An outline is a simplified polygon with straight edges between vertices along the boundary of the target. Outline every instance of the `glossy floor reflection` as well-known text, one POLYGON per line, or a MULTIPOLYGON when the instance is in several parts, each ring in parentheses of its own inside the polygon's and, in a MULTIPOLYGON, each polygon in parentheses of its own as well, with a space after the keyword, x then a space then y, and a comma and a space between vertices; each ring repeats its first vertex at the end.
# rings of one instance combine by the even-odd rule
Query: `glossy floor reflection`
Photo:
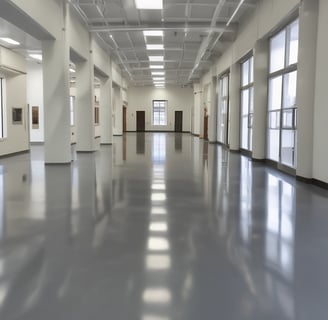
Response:
POLYGON ((148 133, 129 134, 124 137, 116 137, 113 146, 104 146, 94 154, 72 154, 75 160, 71 166, 43 166, 43 147, 33 146, 30 156, 26 154, 0 160, 0 319, 35 320, 82 320, 86 319, 141 320, 326 320, 328 316, 328 192, 313 186, 297 182, 292 178, 237 154, 231 154, 218 145, 211 145, 188 134, 148 133))

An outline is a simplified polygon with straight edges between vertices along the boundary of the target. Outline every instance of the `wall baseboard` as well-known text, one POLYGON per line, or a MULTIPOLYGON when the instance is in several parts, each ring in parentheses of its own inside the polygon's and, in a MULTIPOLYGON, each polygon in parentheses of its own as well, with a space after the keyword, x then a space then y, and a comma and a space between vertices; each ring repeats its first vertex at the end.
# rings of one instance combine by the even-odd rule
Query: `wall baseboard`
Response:
POLYGON ((31 151, 29 150, 23 150, 25 151, 21 151, 8 154, 2 155, 0 155, 0 159, 5 158, 7 158, 23 154, 28 153, 31 151))
POLYGON ((57 165, 62 166, 64 166, 71 165, 72 161, 68 162, 60 163, 51 163, 45 162, 45 165, 48 166, 59 166, 57 165))
POLYGON ((324 189, 328 189, 328 183, 322 181, 317 179, 311 178, 307 178, 300 176, 296 176, 296 178, 297 180, 307 184, 312 184, 319 187, 324 189))
POLYGON ((44 142, 40 142, 42 141, 38 142, 30 142, 30 145, 44 145, 44 142))

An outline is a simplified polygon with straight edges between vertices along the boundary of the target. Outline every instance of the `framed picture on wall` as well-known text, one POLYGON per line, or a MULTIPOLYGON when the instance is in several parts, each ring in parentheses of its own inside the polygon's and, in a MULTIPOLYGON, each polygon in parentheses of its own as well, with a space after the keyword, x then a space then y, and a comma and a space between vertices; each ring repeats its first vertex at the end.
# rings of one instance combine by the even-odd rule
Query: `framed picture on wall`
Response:
POLYGON ((35 129, 39 129, 39 107, 37 106, 32 106, 32 128, 35 129))
POLYGON ((22 108, 12 108, 12 123, 15 124, 22 124, 23 120, 22 119, 23 113, 22 108))

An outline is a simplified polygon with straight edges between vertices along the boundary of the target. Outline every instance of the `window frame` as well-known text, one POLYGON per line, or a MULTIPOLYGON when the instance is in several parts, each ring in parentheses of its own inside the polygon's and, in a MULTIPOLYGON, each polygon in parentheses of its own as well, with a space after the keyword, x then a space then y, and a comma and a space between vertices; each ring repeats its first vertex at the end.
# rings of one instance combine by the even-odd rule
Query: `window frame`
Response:
MULTIPOLYGON (((269 148, 270 144, 269 136, 271 130, 275 130, 279 131, 279 146, 278 163, 290 167, 290 165, 283 162, 282 156, 282 152, 283 138, 282 140, 283 131, 289 130, 295 132, 294 136, 293 161, 292 168, 296 168, 297 159, 296 158, 296 152, 297 144, 296 146, 297 118, 297 108, 296 103, 292 106, 284 106, 285 90, 285 77, 293 72, 297 72, 298 66, 298 59, 295 63, 289 64, 291 41, 291 30, 295 23, 299 23, 299 18, 296 18, 270 37, 269 42, 269 56, 268 79, 268 91, 267 114, 267 137, 268 141, 267 146, 267 155, 270 160, 277 161, 269 158, 270 152, 269 148), (281 33, 281 32, 285 32, 284 62, 283 68, 270 72, 271 68, 272 46, 271 46, 273 39, 281 33), (270 81, 281 76, 281 87, 280 108, 269 109, 270 97, 270 81), (289 126, 284 125, 284 115, 288 112, 292 112, 292 124, 289 126), (279 121, 275 127, 271 127, 272 113, 278 113, 278 119, 279 121)), ((297 80, 297 74, 296 75, 296 82, 297 80)), ((298 38, 298 44, 299 42, 299 36, 298 38)), ((299 43, 298 45, 298 51, 299 49, 299 43)))
POLYGON ((243 150, 252 151, 252 138, 251 134, 253 127, 254 111, 254 57, 253 53, 251 53, 244 57, 244 58, 240 63, 240 69, 241 73, 240 80, 240 107, 241 105, 240 114, 240 140, 242 145, 243 139, 243 123, 244 118, 247 118, 247 147, 246 149, 242 146, 239 148, 243 150), (243 113, 243 93, 247 91, 248 95, 248 109, 246 114, 243 113), (244 64, 248 62, 247 76, 248 80, 246 84, 243 83, 244 75, 244 64), (253 109, 250 113, 251 108, 250 108, 253 104, 253 109))
POLYGON ((168 124, 168 100, 163 100, 163 99, 161 100, 152 100, 152 126, 161 126, 159 127, 167 126, 168 124), (155 124, 155 113, 158 114, 159 122, 156 122, 155 124), (161 121, 161 115, 164 114, 164 118, 165 120, 162 124, 161 121), (158 103, 161 104, 161 103, 165 104, 163 106, 161 105, 154 105, 158 103), (158 112, 154 109, 159 108, 158 112), (163 110, 160 109, 163 108, 163 110))

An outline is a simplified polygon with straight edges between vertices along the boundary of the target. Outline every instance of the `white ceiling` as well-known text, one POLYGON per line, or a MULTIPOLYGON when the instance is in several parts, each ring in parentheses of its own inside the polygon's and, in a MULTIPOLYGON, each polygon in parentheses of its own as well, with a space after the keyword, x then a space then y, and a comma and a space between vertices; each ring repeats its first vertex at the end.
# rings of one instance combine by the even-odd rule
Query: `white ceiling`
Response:
POLYGON ((153 81, 150 68, 149 55, 163 55, 166 84, 185 85, 197 80, 208 70, 214 59, 221 55, 231 41, 233 41, 238 27, 238 23, 244 16, 255 8, 257 0, 163 0, 163 10, 137 10, 134 0, 70 0, 72 4, 89 26, 89 30, 97 35, 109 48, 112 55, 121 68, 132 85, 152 85, 153 81), (164 37, 144 37, 143 30, 163 30, 164 37), (146 44, 164 44, 164 50, 151 51, 146 49, 146 44), (233 20, 227 27, 227 23, 234 14, 233 20))

